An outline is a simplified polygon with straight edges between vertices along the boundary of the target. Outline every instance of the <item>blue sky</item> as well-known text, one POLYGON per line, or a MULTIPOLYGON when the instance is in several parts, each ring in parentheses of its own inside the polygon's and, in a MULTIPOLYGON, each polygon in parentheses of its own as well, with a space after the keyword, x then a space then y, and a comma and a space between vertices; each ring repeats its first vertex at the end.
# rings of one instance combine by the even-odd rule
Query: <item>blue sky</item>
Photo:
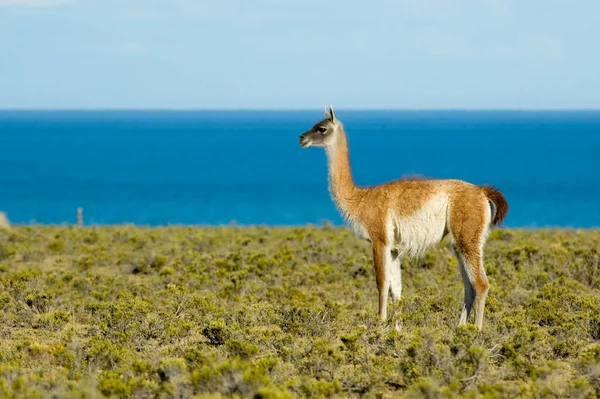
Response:
POLYGON ((345 0, 221 0, 217 1, 165 0, 0 0, 0 108, 322 108, 326 103, 338 108, 384 108, 429 109, 433 108, 516 109, 600 108, 600 22, 600 0, 476 0, 378 0, 364 1, 345 0))

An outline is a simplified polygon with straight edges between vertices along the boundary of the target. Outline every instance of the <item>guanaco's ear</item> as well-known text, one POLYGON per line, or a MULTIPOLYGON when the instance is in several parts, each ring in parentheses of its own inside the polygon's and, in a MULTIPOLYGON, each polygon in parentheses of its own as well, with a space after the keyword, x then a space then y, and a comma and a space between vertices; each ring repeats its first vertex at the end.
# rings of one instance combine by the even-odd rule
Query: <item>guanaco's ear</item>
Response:
POLYGON ((325 114, 326 118, 332 122, 334 122, 336 119, 334 111, 332 107, 333 106, 329 106, 329 110, 326 106, 325 109, 325 114))

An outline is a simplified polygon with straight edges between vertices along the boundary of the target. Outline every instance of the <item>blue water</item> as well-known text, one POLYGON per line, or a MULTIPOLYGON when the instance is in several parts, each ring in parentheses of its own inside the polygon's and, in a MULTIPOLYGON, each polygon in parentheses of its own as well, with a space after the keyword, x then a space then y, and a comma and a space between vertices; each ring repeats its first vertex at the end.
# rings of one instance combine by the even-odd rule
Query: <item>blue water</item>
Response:
MULTIPOLYGON (((12 223, 76 223, 76 208, 84 207, 85 224, 131 223, 149 225, 182 224, 244 224, 297 225, 327 221, 341 225, 341 220, 329 196, 325 153, 319 148, 300 149, 297 137, 324 115, 322 110, 308 111, 52 111, 0 111, 0 210, 5 211, 12 223)), ((344 123, 349 136, 352 168, 357 185, 368 185, 385 182, 412 173, 438 178, 459 178, 478 184, 492 183, 504 193, 510 205, 506 226, 517 227, 564 226, 573 227, 600 227, 600 112, 570 112, 352 111, 338 110, 337 115, 344 123)))

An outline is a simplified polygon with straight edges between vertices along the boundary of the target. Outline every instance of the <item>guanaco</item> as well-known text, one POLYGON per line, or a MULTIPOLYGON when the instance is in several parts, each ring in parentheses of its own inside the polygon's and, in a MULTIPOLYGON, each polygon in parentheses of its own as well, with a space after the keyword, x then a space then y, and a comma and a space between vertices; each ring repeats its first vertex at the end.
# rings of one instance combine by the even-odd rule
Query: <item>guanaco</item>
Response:
POLYGON ((484 245, 492 228, 502 223, 508 213, 508 203, 500 191, 490 186, 478 186, 461 180, 451 179, 421 179, 411 180, 401 179, 369 187, 358 187, 352 178, 347 136, 342 123, 336 116, 332 107, 325 107, 325 118, 300 136, 299 143, 302 148, 323 147, 327 153, 329 177, 329 191, 336 206, 345 221, 357 236, 370 242, 379 296, 379 316, 384 322, 387 318, 388 294, 394 303, 400 300, 402 291, 401 260, 406 257, 419 257, 449 235, 451 246, 459 262, 464 289, 464 301, 458 325, 466 324, 475 303, 475 324, 482 330, 484 308, 489 285, 483 262, 484 245))

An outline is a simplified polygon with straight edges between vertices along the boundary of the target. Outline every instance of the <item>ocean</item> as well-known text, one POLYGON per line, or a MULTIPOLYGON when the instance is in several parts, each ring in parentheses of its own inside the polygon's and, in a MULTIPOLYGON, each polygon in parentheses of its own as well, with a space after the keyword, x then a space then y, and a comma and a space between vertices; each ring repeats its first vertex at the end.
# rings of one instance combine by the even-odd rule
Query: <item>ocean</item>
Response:
MULTIPOLYGON (((297 111, 0 111, 0 208, 14 224, 74 224, 77 219, 77 208, 83 207, 85 224, 188 225, 296 225, 330 223, 341 226, 342 221, 328 194, 326 154, 319 148, 302 149, 298 144, 298 136, 324 116, 322 109, 297 111)), ((585 228, 600 227, 600 111, 555 112, 503 111, 372 111, 335 110, 348 134, 353 174, 357 185, 373 185, 413 174, 434 178, 462 179, 477 184, 492 184, 505 194, 510 206, 506 227, 568 227, 585 228)))

